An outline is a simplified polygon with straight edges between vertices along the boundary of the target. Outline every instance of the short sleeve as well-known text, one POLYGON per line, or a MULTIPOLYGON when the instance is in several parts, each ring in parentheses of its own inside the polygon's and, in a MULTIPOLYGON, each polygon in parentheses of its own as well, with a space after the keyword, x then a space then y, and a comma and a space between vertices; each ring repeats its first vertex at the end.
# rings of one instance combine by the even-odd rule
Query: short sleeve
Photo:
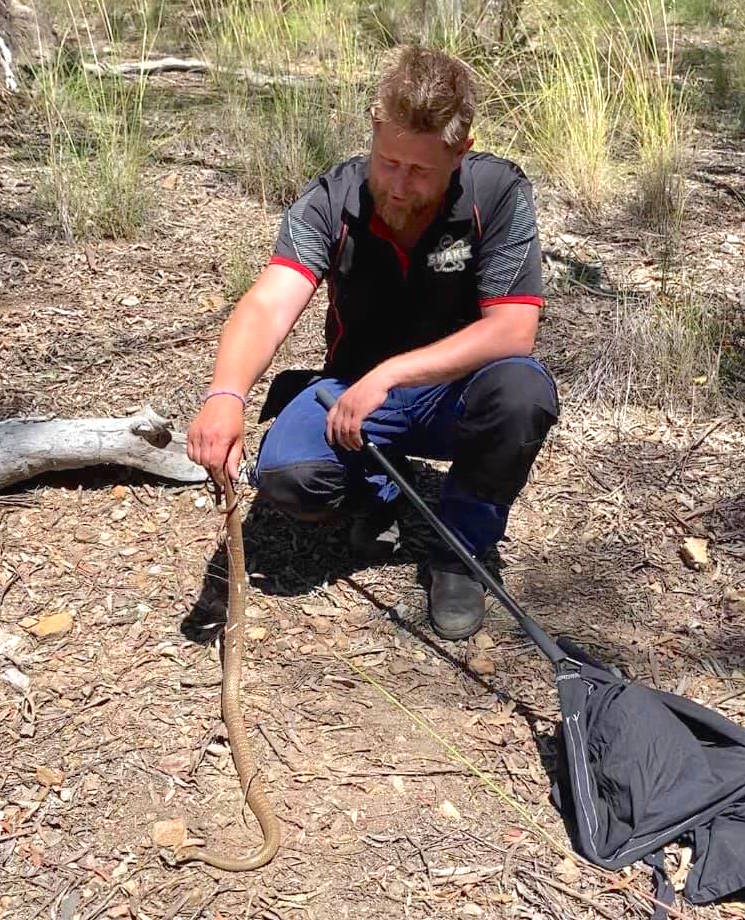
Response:
POLYGON ((333 240, 331 209, 328 191, 324 183, 317 179, 310 183, 298 199, 285 210, 274 252, 269 264, 285 265, 297 270, 317 286, 328 271, 333 240))
POLYGON ((527 179, 520 178, 498 188, 489 189, 493 203, 480 215, 482 230, 476 267, 478 304, 482 309, 506 302, 543 305, 540 245, 531 186, 527 179))

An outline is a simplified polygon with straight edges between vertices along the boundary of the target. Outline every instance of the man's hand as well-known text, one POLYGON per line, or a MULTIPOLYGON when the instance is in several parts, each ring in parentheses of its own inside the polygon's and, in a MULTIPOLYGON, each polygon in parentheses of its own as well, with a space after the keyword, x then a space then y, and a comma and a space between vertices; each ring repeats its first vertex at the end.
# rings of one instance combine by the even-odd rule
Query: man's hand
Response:
POLYGON ((361 428, 363 420, 384 403, 388 395, 389 386, 378 369, 374 369, 350 387, 337 401, 327 415, 326 434, 328 442, 350 450, 360 450, 363 446, 361 428))
POLYGON ((229 474, 234 481, 238 479, 238 465, 242 454, 244 429, 243 408, 238 400, 229 395, 219 395, 213 397, 206 402, 190 426, 187 437, 187 454, 192 461, 205 467, 216 482, 223 484, 224 476, 223 469, 227 460, 229 474))

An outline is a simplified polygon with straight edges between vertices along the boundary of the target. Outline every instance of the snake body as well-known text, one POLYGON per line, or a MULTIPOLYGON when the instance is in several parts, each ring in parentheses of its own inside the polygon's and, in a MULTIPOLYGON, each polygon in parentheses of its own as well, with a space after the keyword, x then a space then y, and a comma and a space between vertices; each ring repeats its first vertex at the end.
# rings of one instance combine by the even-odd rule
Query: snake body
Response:
POLYGON ((245 626, 245 560, 241 522, 237 498, 229 475, 225 470, 226 536, 229 578, 228 615, 224 635, 224 651, 222 691, 222 715, 227 729, 232 756, 239 776, 244 799, 258 821, 264 836, 263 846, 245 857, 230 857, 206 848, 192 846, 181 850, 178 861, 199 861, 227 871, 246 871, 258 868, 270 862, 276 853, 280 842, 279 824, 260 783, 248 740, 240 705, 240 684, 245 626))

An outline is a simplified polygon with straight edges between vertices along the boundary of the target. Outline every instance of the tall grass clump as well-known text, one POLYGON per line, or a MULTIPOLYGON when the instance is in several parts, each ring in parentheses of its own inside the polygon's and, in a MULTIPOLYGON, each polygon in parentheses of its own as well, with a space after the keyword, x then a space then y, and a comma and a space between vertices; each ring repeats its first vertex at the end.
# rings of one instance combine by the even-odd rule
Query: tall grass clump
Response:
POLYGON ((231 0, 212 19, 206 10, 201 40, 206 57, 219 62, 215 75, 216 87, 224 103, 224 128, 236 158, 245 190, 270 202, 284 204, 296 198, 308 181, 340 160, 364 149, 367 132, 366 102, 373 75, 371 51, 362 49, 354 23, 346 16, 344 3, 333 4, 328 0, 296 0, 282 7, 274 0, 261 4, 250 4, 243 0, 231 0), (260 89, 256 84, 257 71, 270 77, 267 85, 260 89), (333 54, 326 54, 323 49, 333 49, 333 54), (308 22, 299 13, 308 14, 308 22))
POLYGON ((235 79, 235 73, 242 68, 270 74, 295 73, 303 62, 318 62, 332 57, 337 53, 335 25, 347 14, 347 0, 289 0, 285 2, 273 0, 192 0, 192 11, 203 27, 194 30, 193 39, 203 55, 216 66, 215 79, 229 91, 235 79))
POLYGON ((537 167, 563 187, 579 205, 589 209, 601 202, 609 192, 611 173, 611 147, 616 117, 613 74, 593 31, 564 26, 559 17, 547 16, 536 24, 534 41, 529 53, 517 53, 504 69, 517 74, 510 83, 493 70, 484 75, 489 107, 505 113, 505 121, 513 124, 513 142, 528 156, 535 160, 537 167))
MULTIPOLYGON (((69 240, 87 237, 132 237, 144 221, 148 196, 142 182, 142 168, 148 152, 148 144, 143 128, 143 111, 147 78, 141 76, 132 81, 100 70, 92 72, 82 67, 82 61, 71 61, 63 46, 52 64, 40 72, 40 96, 48 131, 47 173, 42 193, 55 211, 64 234, 69 240)), ((77 45, 90 51, 90 63, 101 68, 92 35, 90 24, 84 10, 74 11, 70 5, 70 16, 77 45)), ((139 54, 145 60, 148 52, 148 34, 145 20, 139 54)), ((99 12, 106 26, 110 26, 106 8, 99 3, 99 12)))
POLYGON ((612 195, 623 165, 634 167, 639 185, 638 212, 648 221, 667 227, 682 214, 683 129, 686 111, 686 87, 677 85, 673 70, 675 35, 667 20, 663 0, 560 0, 536 6, 522 30, 533 37, 531 44, 503 64, 504 76, 493 70, 485 74, 490 103, 513 127, 513 142, 526 156, 535 158, 539 169, 565 188, 578 205, 592 210, 612 195))
POLYGON ((622 103, 633 141, 637 167, 637 211, 642 220, 665 237, 674 240, 679 231, 685 205, 685 177, 688 153, 685 135, 688 118, 688 95, 686 79, 676 83, 674 71, 675 34, 669 24, 663 3, 652 0, 626 0, 627 9, 633 13, 638 25, 635 31, 627 30, 621 58, 622 88, 622 103))
POLYGON ((733 11, 738 5, 738 0, 676 0, 671 5, 671 11, 680 22, 691 25, 703 25, 716 26, 727 25, 732 17, 733 11))
POLYGON ((714 299, 690 292, 685 292, 672 296, 652 294, 644 297, 625 295, 618 298, 612 333, 603 335, 602 344, 577 395, 613 403, 618 408, 630 402, 667 408, 695 404, 714 406, 721 395, 723 363, 726 359, 732 325, 722 308, 714 299))

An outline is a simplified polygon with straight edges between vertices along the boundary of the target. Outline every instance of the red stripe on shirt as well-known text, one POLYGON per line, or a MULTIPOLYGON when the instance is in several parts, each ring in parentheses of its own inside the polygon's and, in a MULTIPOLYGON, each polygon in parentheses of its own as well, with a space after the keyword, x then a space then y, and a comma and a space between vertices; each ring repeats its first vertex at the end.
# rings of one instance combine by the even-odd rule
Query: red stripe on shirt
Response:
POLYGON ((319 282, 314 273, 306 266, 301 263, 295 261, 278 255, 273 255, 268 264, 280 265, 294 269, 305 277, 313 284, 314 288, 318 287, 319 282))
POLYGON ((370 232, 379 237, 391 243, 396 253, 404 278, 407 275, 410 264, 410 253, 399 245, 393 237, 390 229, 386 223, 381 219, 377 213, 374 213, 369 223, 370 232))
POLYGON ((341 235, 334 258, 332 269, 328 277, 328 284, 329 306, 333 313, 337 326, 336 336, 333 342, 329 347, 327 351, 327 363, 331 363, 337 348, 343 337, 344 333, 344 327, 336 302, 336 295, 334 279, 336 269, 347 241, 348 233, 348 224, 342 223, 341 235))
POLYGON ((509 303, 535 305, 541 307, 545 306, 545 300, 541 297, 531 295, 515 294, 482 299, 477 302, 480 309, 488 308, 496 305, 509 303))

